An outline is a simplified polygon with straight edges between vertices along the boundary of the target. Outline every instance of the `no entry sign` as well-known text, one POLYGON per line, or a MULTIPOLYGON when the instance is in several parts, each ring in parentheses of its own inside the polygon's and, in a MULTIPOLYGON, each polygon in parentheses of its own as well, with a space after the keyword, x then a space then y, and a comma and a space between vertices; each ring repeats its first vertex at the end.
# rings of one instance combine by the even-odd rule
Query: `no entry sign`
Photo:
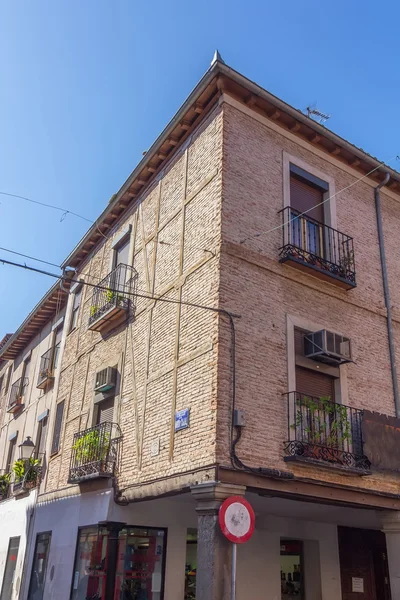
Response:
POLYGON ((248 501, 239 496, 232 496, 224 501, 219 510, 219 522, 221 530, 228 540, 236 544, 244 543, 250 539, 254 531, 255 521, 254 511, 248 501))

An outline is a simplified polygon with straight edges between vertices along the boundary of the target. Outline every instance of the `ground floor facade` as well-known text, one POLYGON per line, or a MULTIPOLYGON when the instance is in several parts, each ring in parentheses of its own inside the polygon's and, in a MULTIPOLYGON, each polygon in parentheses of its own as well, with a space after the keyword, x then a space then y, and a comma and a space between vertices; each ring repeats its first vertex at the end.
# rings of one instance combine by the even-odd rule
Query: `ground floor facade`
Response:
MULTIPOLYGON (((2 600, 154 600, 229 600, 231 544, 219 532, 216 513, 224 496, 245 495, 256 513, 256 529, 250 541, 238 548, 237 579, 237 600, 400 600, 400 528, 395 511, 383 511, 283 498, 239 486, 210 483, 194 486, 191 491, 174 496, 120 505, 115 503, 112 489, 39 498, 32 518, 32 506, 24 506, 27 517, 23 523, 27 535, 18 552, 12 596, 0 596, 2 600)), ((17 537, 17 530, 7 523, 0 540, 0 569, 4 570, 10 539, 17 537)), ((15 521, 5 503, 0 506, 1 523, 7 513, 9 522, 15 521)), ((14 501, 14 509, 20 501, 14 501)))

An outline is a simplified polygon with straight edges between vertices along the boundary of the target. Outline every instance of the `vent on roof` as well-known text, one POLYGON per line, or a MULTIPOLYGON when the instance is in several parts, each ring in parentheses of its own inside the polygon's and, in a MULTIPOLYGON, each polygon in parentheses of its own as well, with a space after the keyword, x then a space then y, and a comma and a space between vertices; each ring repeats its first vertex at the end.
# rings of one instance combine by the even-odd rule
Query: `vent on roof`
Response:
POLYGON ((344 363, 351 362, 351 346, 350 339, 338 334, 325 330, 321 330, 315 332, 304 334, 304 348, 306 357, 317 361, 336 366, 344 363))
POLYGON ((117 369, 113 367, 108 367, 96 373, 95 388, 94 388, 96 392, 105 392, 110 390, 114 388, 116 384, 117 369))

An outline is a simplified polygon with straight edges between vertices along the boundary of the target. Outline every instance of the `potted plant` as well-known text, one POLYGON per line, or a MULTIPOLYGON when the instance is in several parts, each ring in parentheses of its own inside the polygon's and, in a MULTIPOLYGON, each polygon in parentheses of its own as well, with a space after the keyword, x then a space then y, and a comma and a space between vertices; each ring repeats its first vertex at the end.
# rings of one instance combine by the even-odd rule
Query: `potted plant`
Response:
POLYGON ((21 487, 25 490, 34 488, 36 486, 39 474, 40 461, 32 457, 27 460, 20 459, 15 462, 12 468, 15 476, 15 484, 17 487, 21 487))
POLYGON ((103 463, 107 456, 109 449, 110 435, 107 433, 100 435, 99 430, 94 429, 81 436, 73 445, 72 448, 75 454, 76 461, 81 464, 84 464, 92 462, 99 462, 101 470, 103 463))
POLYGON ((5 474, 0 475, 0 500, 2 500, 6 498, 8 494, 9 485, 10 483, 11 477, 9 473, 5 473, 5 474))

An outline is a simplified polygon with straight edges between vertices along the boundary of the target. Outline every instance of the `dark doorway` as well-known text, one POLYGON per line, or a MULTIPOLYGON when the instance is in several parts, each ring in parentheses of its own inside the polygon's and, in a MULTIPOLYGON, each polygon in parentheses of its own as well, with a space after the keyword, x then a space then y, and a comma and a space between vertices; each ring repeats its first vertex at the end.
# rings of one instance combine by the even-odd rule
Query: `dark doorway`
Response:
POLYGON ((0 600, 6 600, 11 598, 15 572, 20 540, 20 537, 14 537, 10 538, 8 550, 5 570, 3 579, 3 583, 0 598, 0 600))
POLYGON ((342 594, 342 600, 391 600, 390 586, 386 548, 386 541, 384 533, 379 531, 344 527, 338 527, 338 532, 342 594))

